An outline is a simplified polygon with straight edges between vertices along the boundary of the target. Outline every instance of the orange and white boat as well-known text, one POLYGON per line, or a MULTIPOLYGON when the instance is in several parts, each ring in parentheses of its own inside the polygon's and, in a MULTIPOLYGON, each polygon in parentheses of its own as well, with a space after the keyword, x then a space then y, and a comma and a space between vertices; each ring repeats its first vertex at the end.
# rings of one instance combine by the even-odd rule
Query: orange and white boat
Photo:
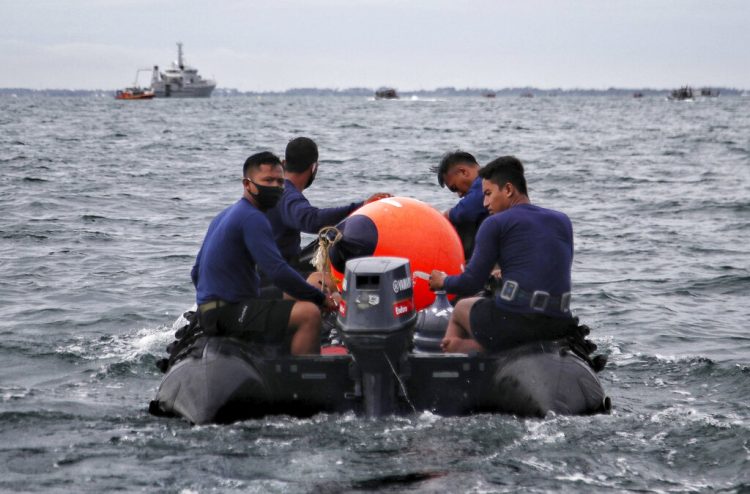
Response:
POLYGON ((150 99, 154 98, 155 94, 153 90, 136 87, 129 87, 122 90, 118 90, 115 95, 115 99, 124 100, 133 100, 150 99))

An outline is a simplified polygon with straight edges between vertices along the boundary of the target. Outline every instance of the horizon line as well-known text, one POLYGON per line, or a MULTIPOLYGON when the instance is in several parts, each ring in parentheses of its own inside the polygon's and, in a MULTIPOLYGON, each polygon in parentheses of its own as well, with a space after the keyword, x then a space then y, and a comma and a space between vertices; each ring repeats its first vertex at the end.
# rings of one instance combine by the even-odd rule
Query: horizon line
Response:
MULTIPOLYGON (((235 88, 218 86, 215 91, 246 93, 251 94, 278 94, 298 91, 359 92, 369 91, 374 93, 377 89, 392 88, 402 93, 470 92, 492 91, 497 92, 528 91, 551 92, 555 91, 568 92, 576 91, 595 92, 622 91, 647 91, 651 92, 672 91, 674 88, 612 86, 607 88, 575 87, 564 87, 544 88, 532 86, 516 86, 499 88, 485 87, 467 87, 443 86, 430 89, 399 89, 393 86, 380 86, 372 88, 363 86, 335 87, 318 87, 312 86, 270 90, 243 90, 235 88)), ((16 87, 0 87, 3 92, 16 90, 25 91, 56 91, 87 92, 109 92, 116 91, 122 88, 105 89, 101 88, 90 89, 82 88, 62 88, 58 87, 36 88, 14 86, 16 87)), ((741 92, 748 88, 733 87, 716 85, 698 85, 694 86, 687 84, 678 87, 686 87, 706 89, 712 89, 741 92)))

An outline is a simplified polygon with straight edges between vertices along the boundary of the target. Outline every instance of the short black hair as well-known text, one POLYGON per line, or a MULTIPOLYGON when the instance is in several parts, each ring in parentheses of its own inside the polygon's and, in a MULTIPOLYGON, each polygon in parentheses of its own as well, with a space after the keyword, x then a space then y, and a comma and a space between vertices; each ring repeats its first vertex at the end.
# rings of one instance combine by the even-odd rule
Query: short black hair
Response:
POLYGON ((461 163, 467 163, 479 166, 477 161, 473 155, 467 152, 460 150, 456 150, 444 154, 439 165, 432 168, 432 171, 437 173, 438 182, 441 187, 445 186, 443 177, 452 167, 461 163))
POLYGON ((243 166, 243 176, 246 176, 247 172, 251 168, 259 169, 261 165, 265 164, 272 165, 281 165, 281 160, 274 154, 268 151, 258 153, 254 154, 247 158, 243 166))
POLYGON ((305 137, 298 137, 289 141, 286 147, 285 154, 285 158, 286 162, 285 169, 291 172, 300 173, 305 171, 313 164, 318 161, 319 155, 317 145, 312 139, 305 137))
POLYGON ((528 197, 526 180, 524 174, 524 167, 520 160, 514 156, 501 156, 484 166, 479 172, 479 176, 483 179, 488 180, 501 187, 508 182, 512 183, 517 190, 528 197))

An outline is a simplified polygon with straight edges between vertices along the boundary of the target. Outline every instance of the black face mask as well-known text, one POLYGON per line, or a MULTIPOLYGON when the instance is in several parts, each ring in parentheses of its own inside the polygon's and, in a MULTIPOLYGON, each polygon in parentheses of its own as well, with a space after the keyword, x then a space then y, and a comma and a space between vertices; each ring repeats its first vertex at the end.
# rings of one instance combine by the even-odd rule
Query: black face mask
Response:
POLYGON ((268 186, 261 185, 250 180, 250 182, 254 184, 259 192, 255 194, 251 192, 250 193, 257 203, 258 207, 261 211, 266 211, 274 207, 278 202, 282 196, 284 191, 284 187, 268 186))
POLYGON ((316 177, 318 169, 318 165, 316 163, 315 165, 315 169, 311 174, 304 188, 306 189, 307 188, 312 184, 316 177))

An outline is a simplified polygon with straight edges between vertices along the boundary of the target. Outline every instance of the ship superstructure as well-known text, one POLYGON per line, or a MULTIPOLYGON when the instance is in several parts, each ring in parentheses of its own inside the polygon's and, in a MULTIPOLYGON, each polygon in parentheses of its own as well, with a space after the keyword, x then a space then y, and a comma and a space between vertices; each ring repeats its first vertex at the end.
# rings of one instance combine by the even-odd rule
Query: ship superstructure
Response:
POLYGON ((178 51, 178 59, 174 62, 164 72, 160 72, 159 66, 154 66, 152 73, 151 87, 156 97, 209 97, 216 86, 216 81, 202 78, 198 73, 197 69, 184 63, 182 47, 182 43, 177 43, 178 51))

